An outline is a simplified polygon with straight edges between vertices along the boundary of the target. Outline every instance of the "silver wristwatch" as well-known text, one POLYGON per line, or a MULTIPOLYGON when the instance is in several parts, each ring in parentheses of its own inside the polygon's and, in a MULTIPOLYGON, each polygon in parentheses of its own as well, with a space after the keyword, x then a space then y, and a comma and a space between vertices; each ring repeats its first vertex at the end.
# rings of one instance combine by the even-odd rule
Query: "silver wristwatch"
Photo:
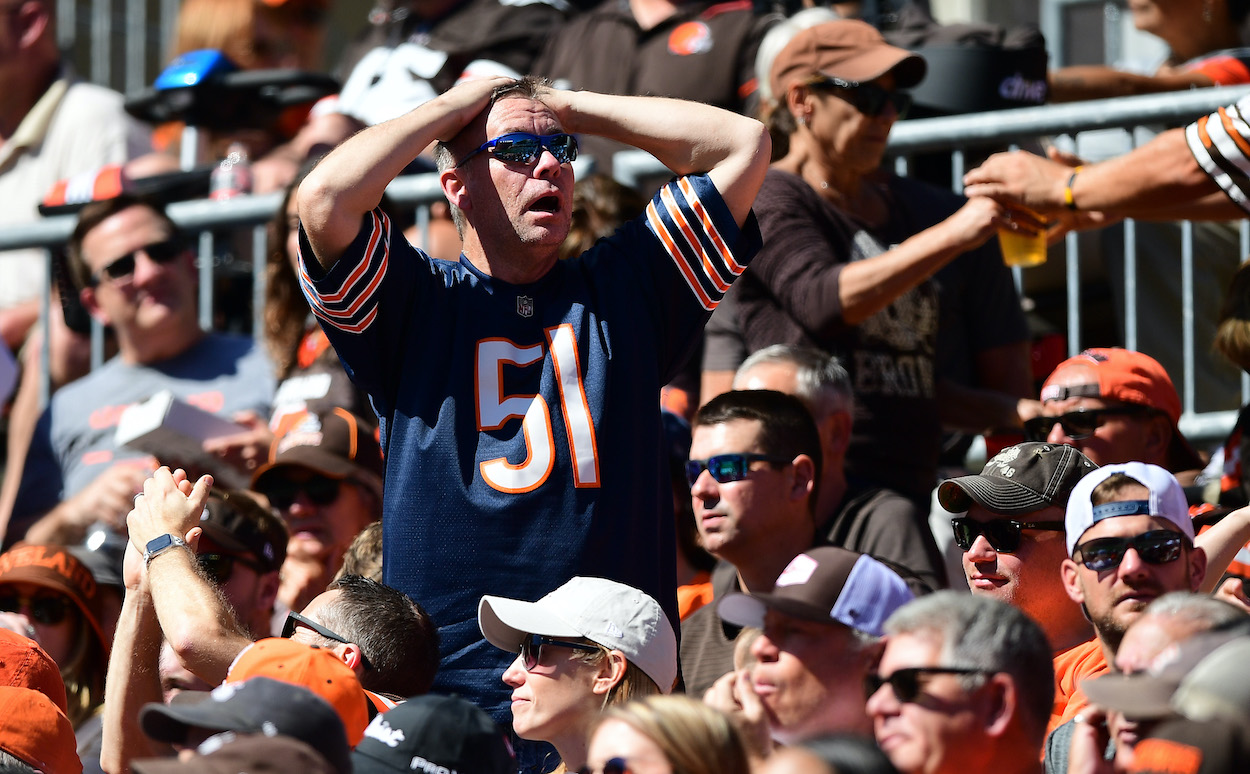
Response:
POLYGON ((188 544, 181 538, 171 534, 164 534, 153 539, 147 543, 145 552, 143 556, 144 566, 148 566, 153 558, 163 552, 175 547, 184 547, 188 544))

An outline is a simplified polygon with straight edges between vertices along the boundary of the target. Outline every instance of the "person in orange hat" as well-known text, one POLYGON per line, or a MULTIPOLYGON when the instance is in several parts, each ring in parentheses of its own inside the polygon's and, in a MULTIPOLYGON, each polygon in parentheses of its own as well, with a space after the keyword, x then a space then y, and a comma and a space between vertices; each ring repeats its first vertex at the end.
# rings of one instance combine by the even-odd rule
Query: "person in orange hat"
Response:
POLYGON ((4 760, 10 756, 44 774, 81 774, 83 767, 76 751, 74 732, 69 720, 48 696, 36 690, 18 687, 0 686, 0 768, 5 771, 22 770, 4 765, 13 762, 4 760))
POLYGON ((65 687, 69 720, 76 729, 92 716, 103 700, 105 673, 111 643, 104 636, 100 618, 100 592, 89 569, 64 548, 56 546, 22 545, 0 555, 0 610, 24 615, 33 632, 33 637, 58 666, 65 687))
POLYGON ((1177 424, 1182 412, 1180 399, 1170 378, 1158 361, 1143 353, 1120 348, 1091 348, 1059 364, 1046 380, 1041 390, 1042 414, 1024 422, 1028 440, 1072 445, 1081 450, 1091 461, 1100 466, 1135 461, 1158 465, 1177 475, 1201 469, 1203 461, 1181 433, 1177 424))

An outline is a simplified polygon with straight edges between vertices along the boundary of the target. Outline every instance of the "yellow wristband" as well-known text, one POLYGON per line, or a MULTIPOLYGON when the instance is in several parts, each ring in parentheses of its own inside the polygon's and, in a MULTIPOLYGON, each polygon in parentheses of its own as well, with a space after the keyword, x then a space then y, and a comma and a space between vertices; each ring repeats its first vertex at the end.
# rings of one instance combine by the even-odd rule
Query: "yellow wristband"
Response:
POLYGON ((1070 175, 1065 186, 1064 193, 1064 205, 1070 210, 1078 210, 1074 199, 1073 190, 1073 186, 1076 178, 1083 168, 1083 166, 1076 166, 1070 175))

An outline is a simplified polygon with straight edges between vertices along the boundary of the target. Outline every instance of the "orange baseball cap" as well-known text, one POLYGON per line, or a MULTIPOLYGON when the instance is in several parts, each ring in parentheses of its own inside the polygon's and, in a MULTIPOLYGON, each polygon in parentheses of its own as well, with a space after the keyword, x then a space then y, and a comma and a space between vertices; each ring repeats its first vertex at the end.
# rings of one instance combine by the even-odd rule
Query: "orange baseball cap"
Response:
POLYGON ((90 625, 106 655, 111 649, 111 639, 105 638, 101 625, 102 596, 91 570, 70 553, 66 548, 58 546, 21 544, 0 555, 0 584, 23 582, 48 588, 65 594, 76 606, 90 625))
POLYGON ((55 705, 51 699, 39 691, 20 687, 0 686, 0 749, 24 761, 45 774, 81 774, 83 767, 77 754, 74 731, 67 717, 55 705))
POLYGON ((65 687, 57 665, 39 645, 30 639, 6 629, 0 629, 0 687, 14 687, 32 689, 48 697, 61 712, 67 713, 67 700, 65 687))
POLYGON ((362 738, 370 719, 370 702, 355 673, 330 651, 283 638, 271 637, 252 644, 238 656, 227 674, 226 683, 238 683, 253 677, 262 676, 307 688, 330 704, 340 716, 346 730, 349 744, 354 747, 362 738))
POLYGON ((1203 461, 1177 428, 1182 409, 1180 398, 1169 375, 1159 362, 1145 353, 1119 348, 1090 348, 1060 363, 1048 377, 1041 390, 1041 401, 1062 400, 1072 397, 1095 397, 1151 407, 1167 415, 1171 420, 1174 430, 1169 456, 1169 467, 1173 472, 1203 467, 1203 461))

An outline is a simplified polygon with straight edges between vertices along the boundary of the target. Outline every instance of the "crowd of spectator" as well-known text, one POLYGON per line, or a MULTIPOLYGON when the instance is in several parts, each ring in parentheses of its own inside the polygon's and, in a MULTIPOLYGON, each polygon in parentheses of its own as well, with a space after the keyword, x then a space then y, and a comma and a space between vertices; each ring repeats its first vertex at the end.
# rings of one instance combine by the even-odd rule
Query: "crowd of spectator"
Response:
MULTIPOLYGON (((0 771, 56 774, 201 771, 420 772, 427 774, 899 774, 1238 771, 1249 763, 1250 515, 1242 469, 1248 408, 1221 449, 1203 449, 1182 434, 1183 403, 1161 358, 1107 343, 1035 371, 1025 307, 994 235, 1049 237, 1126 218, 1243 217, 1250 207, 1250 97, 1109 161, 999 153, 966 175, 966 197, 884 169, 887 140, 929 74, 923 42, 949 37, 1002 49, 1005 32, 939 26, 921 2, 837 3, 793 15, 788 3, 651 0, 383 0, 338 64, 341 92, 243 125, 210 118, 195 152, 252 158, 256 193, 282 192, 263 262, 262 340, 201 327, 198 254, 166 206, 180 194, 164 183, 195 110, 153 129, 125 115, 120 96, 77 79, 60 55, 52 0, 11 0, 0 19, 0 224, 30 222, 49 189, 84 200, 50 292, 62 300, 37 326, 42 257, 0 253, 0 339, 24 370, 8 412, 0 534, 0 771), (675 175, 656 189, 633 190, 600 175, 574 182, 579 154, 607 170, 624 147, 649 152, 675 175), (435 178, 445 200, 416 224, 385 199, 390 182, 412 172, 435 178), (979 473, 939 474, 944 434, 990 435, 990 457, 979 473), (106 327, 104 366, 87 368, 82 313, 106 327), (39 369, 51 375, 51 398, 38 407, 39 369)), ((1169 59, 1150 75, 1067 67, 1048 76, 1056 101, 1250 81, 1237 25, 1250 9, 1245 0, 1206 0, 1199 9, 1141 0, 1133 20, 1169 45, 1169 59)), ((185 0, 171 57, 220 48, 233 70, 322 69, 330 0, 185 0)), ((1214 345, 1233 364, 1250 371, 1249 263, 1228 286, 1214 345)))

